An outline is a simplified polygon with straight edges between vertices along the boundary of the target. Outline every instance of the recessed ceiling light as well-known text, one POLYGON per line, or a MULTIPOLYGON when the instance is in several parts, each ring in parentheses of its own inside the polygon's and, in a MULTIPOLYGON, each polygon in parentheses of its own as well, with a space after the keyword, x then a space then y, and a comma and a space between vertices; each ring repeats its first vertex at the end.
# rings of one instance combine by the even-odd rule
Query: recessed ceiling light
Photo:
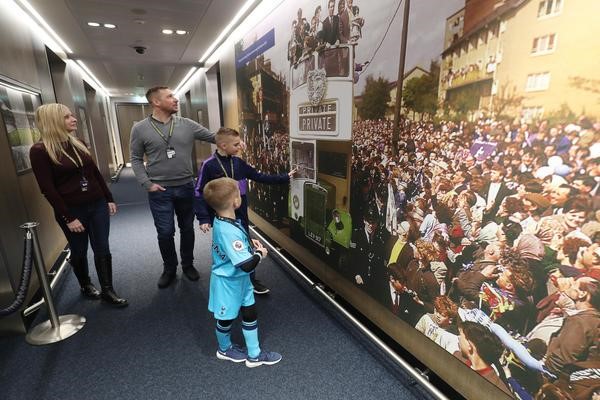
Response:
POLYGON ((164 34, 169 35, 173 34, 173 30, 169 29, 163 29, 162 32, 164 34))
POLYGON ((88 22, 87 25, 93 27, 99 27, 100 25, 99 23, 95 22, 88 22))
POLYGON ((176 30, 176 34, 180 35, 184 35, 187 34, 187 31, 183 30, 176 30))
POLYGON ((106 23, 102 25, 106 28, 112 29, 116 28, 116 25, 108 23, 106 23))

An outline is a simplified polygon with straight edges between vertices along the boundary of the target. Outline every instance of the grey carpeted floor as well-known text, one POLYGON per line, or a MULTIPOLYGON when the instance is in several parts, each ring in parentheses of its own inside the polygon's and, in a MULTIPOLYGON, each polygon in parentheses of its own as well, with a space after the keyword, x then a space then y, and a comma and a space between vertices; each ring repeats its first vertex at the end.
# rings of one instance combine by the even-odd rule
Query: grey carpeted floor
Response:
MULTIPOLYGON (((111 187, 120 208, 111 225, 111 248, 115 265, 114 278, 116 291, 131 302, 126 309, 113 309, 95 301, 83 300, 79 295, 75 277, 70 273, 55 292, 58 314, 82 314, 88 319, 81 332, 60 343, 38 347, 27 345, 23 337, 0 337, 0 399, 62 399, 404 399, 427 398, 420 388, 347 324, 315 294, 269 258, 259 266, 258 277, 272 289, 271 294, 257 297, 261 348, 281 352, 284 359, 275 366, 250 369, 241 364, 218 360, 215 356, 214 320, 206 309, 210 266, 209 246, 210 236, 196 232, 195 264, 201 274, 200 282, 189 282, 179 271, 176 284, 161 291, 155 285, 162 268, 154 229, 145 194, 133 179, 131 170, 125 168, 119 181, 111 187)), ((243 343, 240 324, 234 326, 234 342, 243 343)), ((41 311, 34 324, 47 318, 41 311)), ((94 271, 91 278, 97 282, 94 271)))

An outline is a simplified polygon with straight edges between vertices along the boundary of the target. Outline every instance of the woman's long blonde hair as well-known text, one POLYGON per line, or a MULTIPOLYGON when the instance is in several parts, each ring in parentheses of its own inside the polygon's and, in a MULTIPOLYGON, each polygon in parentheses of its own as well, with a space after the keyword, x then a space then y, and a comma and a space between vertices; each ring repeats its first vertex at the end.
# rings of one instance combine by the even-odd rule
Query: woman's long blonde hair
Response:
POLYGON ((70 142, 73 147, 78 151, 90 155, 90 153, 86 146, 79 140, 68 132, 66 128, 65 116, 71 112, 68 107, 62 104, 56 103, 52 103, 38 107, 35 113, 35 118, 37 127, 41 135, 41 140, 44 144, 51 159, 55 164, 60 164, 59 159, 61 154, 65 154, 64 142, 70 142))

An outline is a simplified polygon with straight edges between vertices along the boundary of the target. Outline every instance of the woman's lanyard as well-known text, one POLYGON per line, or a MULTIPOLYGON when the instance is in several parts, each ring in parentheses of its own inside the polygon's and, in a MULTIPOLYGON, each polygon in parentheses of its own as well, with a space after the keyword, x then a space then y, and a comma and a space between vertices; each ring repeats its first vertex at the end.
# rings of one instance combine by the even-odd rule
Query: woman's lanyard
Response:
MULTIPOLYGON (((219 157, 219 154, 217 153, 215 158, 216 158, 220 166, 226 177, 230 177, 229 176, 221 161, 219 157)), ((233 157, 230 156, 231 177, 233 179, 235 179, 234 176, 233 157)))
POLYGON ((151 125, 157 133, 163 140, 167 145, 166 153, 167 159, 171 159, 175 157, 176 153, 174 148, 170 144, 170 140, 171 140, 174 128, 174 119, 175 118, 171 117, 171 122, 168 137, 166 137, 162 132, 155 124, 152 120, 152 116, 149 116, 149 121, 151 125))
POLYGON ((85 176, 83 168, 83 162, 75 146, 69 141, 69 145, 70 144, 77 158, 78 162, 72 157, 63 149, 62 151, 65 156, 74 164, 81 174, 80 187, 82 192, 88 191, 89 182, 85 176))

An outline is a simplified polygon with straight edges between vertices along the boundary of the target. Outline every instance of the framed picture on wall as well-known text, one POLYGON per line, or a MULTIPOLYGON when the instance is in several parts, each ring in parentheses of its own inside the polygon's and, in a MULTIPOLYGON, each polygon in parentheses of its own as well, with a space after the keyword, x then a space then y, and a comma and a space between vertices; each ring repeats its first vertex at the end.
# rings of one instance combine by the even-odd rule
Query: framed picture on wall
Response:
POLYGON ((21 174, 27 172, 31 169, 31 164, 29 156, 30 147, 41 137, 35 125, 35 111, 41 104, 41 98, 39 94, 29 90, 20 88, 14 85, 5 85, 0 80, 0 110, 1 120, 5 129, 17 173, 21 174))
POLYGON ((90 150, 92 145, 91 138, 88 127, 88 122, 86 113, 85 108, 81 107, 77 107, 78 116, 81 126, 80 137, 85 143, 90 150))

